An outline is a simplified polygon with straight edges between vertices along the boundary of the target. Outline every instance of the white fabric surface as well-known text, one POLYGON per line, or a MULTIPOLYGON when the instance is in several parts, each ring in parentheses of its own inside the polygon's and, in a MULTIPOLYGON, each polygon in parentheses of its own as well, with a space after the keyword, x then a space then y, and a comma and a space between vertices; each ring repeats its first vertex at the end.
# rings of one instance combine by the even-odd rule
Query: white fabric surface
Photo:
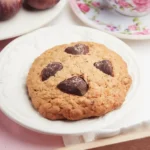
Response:
MULTIPOLYGON (((140 124, 144 125, 148 123, 149 125, 150 115, 150 88, 150 71, 149 67, 150 61, 150 40, 144 41, 134 41, 124 40, 125 44, 126 43, 132 48, 136 55, 141 72, 141 83, 138 95, 139 94, 137 102, 131 112, 127 112, 126 116, 110 127, 108 127, 108 129, 112 129, 116 132, 110 133, 105 135, 106 136, 111 136, 120 133, 120 132, 120 131, 115 129, 122 128, 121 132, 127 132, 128 130, 136 127, 140 124)), ((78 25, 85 26, 73 13, 69 6, 69 4, 67 4, 64 10, 59 17, 53 21, 50 25, 60 24, 65 25, 69 25, 67 24, 74 25, 78 25)), ((64 143, 66 146, 71 144, 75 144, 84 142, 88 142, 99 138, 104 137, 104 135, 97 133, 91 133, 79 136, 63 136, 64 143)))

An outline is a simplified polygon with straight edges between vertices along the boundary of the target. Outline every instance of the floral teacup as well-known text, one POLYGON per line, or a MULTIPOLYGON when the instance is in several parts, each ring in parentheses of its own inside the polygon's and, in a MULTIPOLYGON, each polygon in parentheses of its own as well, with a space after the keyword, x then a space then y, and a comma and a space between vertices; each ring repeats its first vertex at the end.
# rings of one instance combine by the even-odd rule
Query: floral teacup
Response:
POLYGON ((129 16, 142 16, 148 14, 150 11, 150 0, 106 0, 110 5, 112 7, 117 11, 121 13, 122 14, 129 16))

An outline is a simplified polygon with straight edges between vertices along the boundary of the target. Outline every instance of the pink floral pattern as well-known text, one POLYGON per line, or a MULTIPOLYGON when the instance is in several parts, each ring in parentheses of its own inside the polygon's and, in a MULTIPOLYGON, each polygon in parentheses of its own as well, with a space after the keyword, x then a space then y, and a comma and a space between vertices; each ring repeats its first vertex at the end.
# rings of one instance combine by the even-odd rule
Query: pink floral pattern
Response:
MULTIPOLYGON (((131 18, 131 23, 127 26, 118 25, 110 24, 102 25, 104 27, 102 28, 105 32, 106 31, 123 34, 132 35, 150 35, 150 24, 149 27, 148 27, 144 25, 143 24, 138 17, 134 17, 133 20, 131 18)), ((99 0, 74 0, 76 1, 79 8, 82 13, 96 24, 99 24, 101 26, 101 21, 98 16, 100 15, 101 11, 103 11, 104 10, 100 8, 101 5, 99 0)), ((125 8, 132 8, 132 7, 128 2, 127 4, 127 0, 115 0, 116 3, 120 5, 120 7, 125 8)), ((147 2, 149 8, 149 4, 150 0, 133 0, 137 7, 138 8, 142 7, 142 4, 145 4, 147 2)))
POLYGON ((127 8, 129 12, 129 9, 131 13, 134 11, 141 12, 150 11, 150 0, 107 0, 110 1, 113 6, 114 7, 120 9, 121 11, 125 11, 127 8))
POLYGON ((122 7, 125 8, 123 7, 128 8, 130 6, 129 3, 126 2, 126 0, 115 0, 116 4, 119 4, 121 8, 122 7))
POLYGON ((136 31, 138 29, 137 25, 130 25, 128 28, 128 30, 132 31, 136 31))
POLYGON ((134 4, 137 6, 136 9, 136 10, 141 12, 145 11, 150 8, 150 0, 133 0, 134 4))
POLYGON ((117 27, 113 25, 109 25, 105 26, 111 31, 114 32, 115 31, 119 31, 119 27, 117 27))
POLYGON ((149 35, 150 33, 150 29, 144 29, 142 32, 137 32, 133 34, 137 35, 149 35))
MULTIPOLYGON (((123 34, 134 35, 149 35, 150 33, 150 29, 149 29, 145 27, 140 26, 141 22, 140 22, 139 18, 134 18, 133 20, 133 24, 128 26, 129 27, 122 32, 123 34)), ((120 28, 113 25, 107 25, 106 28, 107 29, 112 32, 117 31, 120 29, 120 28)))
POLYGON ((89 12, 90 9, 88 5, 87 4, 79 3, 78 2, 78 6, 82 12, 86 13, 89 12))
POLYGON ((95 7, 100 7, 100 2, 92 1, 92 5, 95 7))
POLYGON ((80 9, 83 13, 87 13, 91 10, 89 9, 94 9, 95 11, 95 12, 99 13, 100 8, 99 10, 100 6, 100 2, 96 0, 86 0, 80 1, 82 0, 77 0, 77 4, 80 9))

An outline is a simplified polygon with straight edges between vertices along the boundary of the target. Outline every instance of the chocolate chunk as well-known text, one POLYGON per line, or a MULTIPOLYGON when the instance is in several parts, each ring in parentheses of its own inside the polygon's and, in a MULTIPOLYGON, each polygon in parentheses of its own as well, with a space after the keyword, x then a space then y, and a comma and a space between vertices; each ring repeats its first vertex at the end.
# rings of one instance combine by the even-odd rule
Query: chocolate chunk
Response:
POLYGON ((47 80, 50 76, 54 76, 58 71, 62 70, 63 67, 61 63, 57 62, 53 62, 49 64, 46 66, 47 67, 43 69, 41 73, 41 75, 42 81, 43 81, 47 80))
POLYGON ((75 46, 66 48, 65 51, 67 53, 75 55, 84 55, 88 53, 89 51, 89 47, 83 44, 76 44, 75 46))
POLYGON ((81 96, 85 95, 88 90, 88 86, 86 82, 83 78, 77 76, 73 76, 75 77, 72 77, 63 81, 58 84, 57 88, 63 92, 66 93, 76 95, 81 96))
POLYGON ((114 76, 113 71, 113 67, 110 61, 108 60, 102 60, 104 61, 95 62, 94 65, 95 67, 106 74, 113 76, 114 76))

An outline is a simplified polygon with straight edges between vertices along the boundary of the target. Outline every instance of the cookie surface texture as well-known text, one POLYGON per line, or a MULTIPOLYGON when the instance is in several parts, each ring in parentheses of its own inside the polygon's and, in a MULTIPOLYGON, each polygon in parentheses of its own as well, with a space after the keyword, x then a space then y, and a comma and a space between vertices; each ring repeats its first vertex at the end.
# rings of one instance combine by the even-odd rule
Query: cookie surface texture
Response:
POLYGON ((36 58, 31 67, 28 74, 27 79, 27 85, 28 93, 32 103, 33 107, 44 117, 51 120, 80 120, 86 118, 101 116, 120 107, 123 103, 130 87, 132 83, 132 80, 128 72, 127 64, 124 61, 120 56, 103 45, 92 42, 77 42, 75 43, 67 44, 56 46, 46 51, 37 58, 36 58))

